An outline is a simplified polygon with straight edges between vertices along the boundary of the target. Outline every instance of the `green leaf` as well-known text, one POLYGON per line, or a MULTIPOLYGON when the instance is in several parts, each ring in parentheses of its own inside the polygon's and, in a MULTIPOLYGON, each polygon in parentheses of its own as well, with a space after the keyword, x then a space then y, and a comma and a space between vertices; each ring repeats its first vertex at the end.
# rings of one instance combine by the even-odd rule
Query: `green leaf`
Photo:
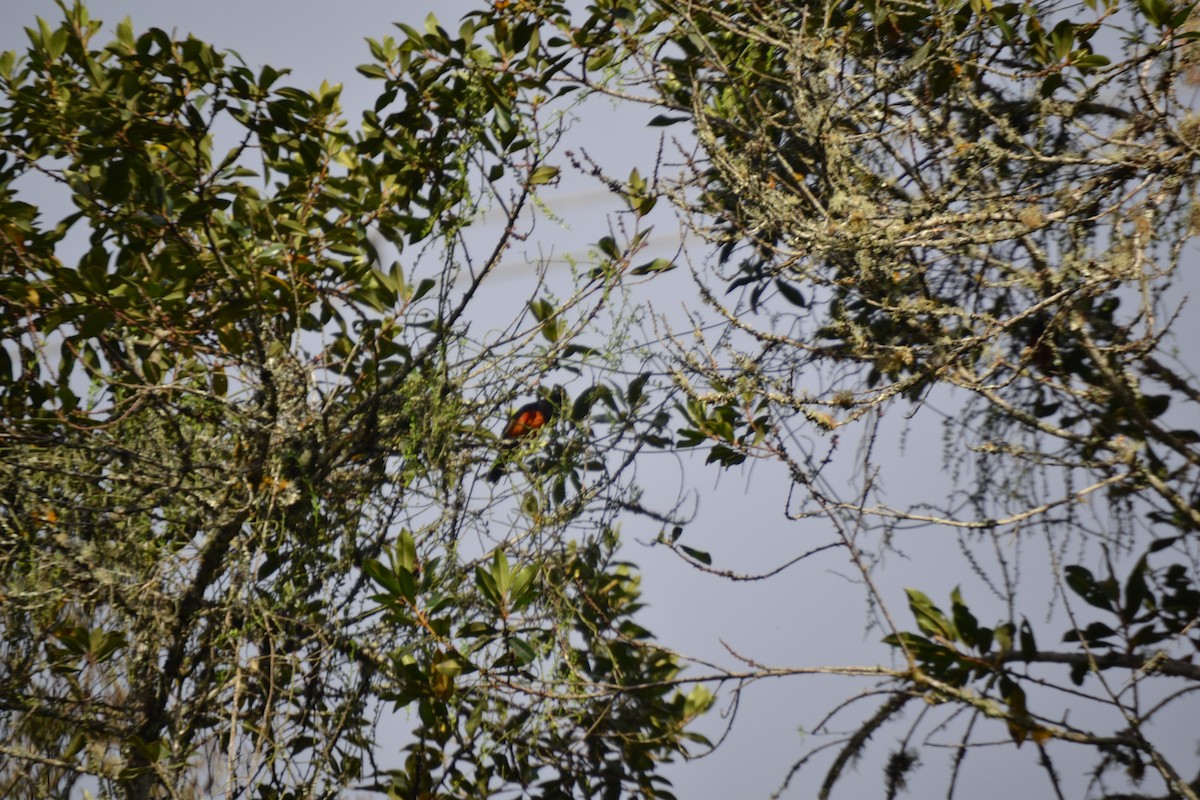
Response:
POLYGON ((809 303, 801 292, 791 284, 781 279, 776 279, 775 284, 780 292, 791 304, 801 308, 808 308, 809 303))
POLYGON ((365 574, 388 593, 397 596, 401 595, 400 585, 396 578, 394 573, 379 561, 374 559, 369 559, 363 563, 362 567, 365 574))
POLYGON ((539 322, 543 322, 555 313, 555 308, 553 304, 546 300, 542 299, 534 299, 529 302, 529 308, 535 319, 539 322))
POLYGON ((1156 553, 1171 547, 1184 538, 1179 536, 1167 537, 1157 539, 1148 547, 1148 553, 1156 553))
POLYGON ((1144 604, 1153 604, 1153 595, 1146 579, 1146 574, 1148 570, 1146 557, 1142 556, 1135 565, 1128 576, 1124 590, 1125 598, 1122 610, 1122 617, 1127 623, 1135 620, 1144 604))
POLYGON ((465 638, 490 638, 497 634, 497 629, 493 626, 487 623, 480 621, 473 621, 462 626, 459 630, 459 635, 465 638))
POLYGON ((490 574, 493 578, 498 592, 503 596, 507 596, 512 584, 512 575, 509 563, 505 554, 501 548, 497 548, 494 552, 490 574))
POLYGON ((647 263, 641 265, 630 270, 631 274, 638 275, 643 275, 664 272, 672 270, 676 268, 676 264, 673 260, 662 258, 657 258, 647 263))
POLYGON ((683 545, 677 545, 682 551, 694 560, 707 566, 711 566, 712 562, 712 558, 710 554, 704 551, 693 548, 683 545))
POLYGON ((952 624, 938 607, 923 593, 915 589, 909 588, 905 590, 908 596, 910 608, 921 631, 929 636, 940 637, 948 641, 954 641, 958 638, 952 624))
POLYGON ((587 70, 600 70, 607 66, 612 60, 615 54, 614 48, 608 46, 604 46, 596 49, 590 57, 585 61, 587 70))
POLYGON ((1152 420, 1160 416, 1167 411, 1171 401, 1171 395, 1147 395, 1139 399, 1139 406, 1148 419, 1152 420))
POLYGON ((509 594, 511 599, 511 606, 514 611, 519 610, 533 602, 538 597, 537 588, 534 583, 539 571, 533 565, 528 565, 517 571, 514 576, 509 594))
POLYGON ((507 640, 508 647, 519 662, 523 665, 528 665, 533 663, 537 658, 536 650, 526 641, 522 639, 514 637, 507 640))
POLYGON ((482 593, 485 599, 494 609, 499 610, 503 609, 504 605, 504 601, 502 593, 500 592, 493 575, 481 566, 476 568, 475 577, 476 586, 482 593))
POLYGON ((363 563, 363 571, 392 597, 403 600, 410 605, 415 605, 416 595, 416 587, 413 575, 409 570, 402 567, 390 569, 377 560, 371 559, 363 563))
POLYGON ((651 373, 646 372, 640 374, 630 381, 626 391, 626 399, 630 409, 635 409, 640 405, 644 396, 644 388, 651 376, 651 373))
POLYGON ((558 342, 563 331, 563 327, 556 318, 551 318, 542 323, 541 330, 542 337, 553 344, 558 342))
POLYGON ((691 119, 687 116, 672 116, 661 114, 652 118, 648 124, 649 126, 662 127, 673 125, 691 119))
POLYGON ((1073 629, 1066 632, 1063 636, 1063 641, 1067 643, 1078 643, 1081 635, 1088 642, 1089 646, 1112 646, 1111 642, 1105 641, 1110 637, 1114 636, 1118 633, 1109 626, 1099 622, 1092 622, 1082 631, 1073 629))
POLYGON ((440 674, 455 677, 461 675, 464 671, 463 663, 456 657, 452 656, 438 660, 433 665, 434 671, 440 674))
POLYGON ((1022 656, 1028 660, 1036 656, 1038 652, 1033 631, 1028 621, 1023 620, 1020 627, 1019 634, 1019 638, 1022 656))
POLYGON ((417 567, 416 548, 415 541, 411 533, 408 529, 403 529, 400 534, 394 546, 395 559, 398 566, 415 573, 417 567))
POLYGON ((1137 5, 1141 10, 1148 21, 1157 27, 1164 27, 1171 18, 1171 6, 1168 0, 1137 0, 1137 5))
POLYGON ((1111 63, 1110 59, 1105 56, 1097 54, 1088 54, 1072 59, 1071 64, 1081 70, 1089 70, 1107 66, 1111 63))
POLYGON ((1061 402, 1045 403, 1035 402, 1032 408, 1033 413, 1036 418, 1042 419, 1056 414, 1061 409, 1061 402))
POLYGON ((604 255, 616 261, 622 260, 623 255, 612 236, 606 236, 597 241, 597 249, 604 255))
POLYGON ((1112 603, 1109 598, 1097 583, 1091 572, 1082 566, 1071 565, 1064 568, 1064 576, 1068 587, 1089 604, 1107 611, 1113 611, 1112 603))
POLYGON ((980 627, 976 618, 963 602, 960 589, 956 587, 951 593, 952 605, 952 614, 954 626, 964 644, 971 647, 977 647, 979 643, 979 633, 980 627))
POLYGON ((92 630, 90 638, 90 658, 97 663, 102 663, 109 660, 117 651, 125 647, 127 643, 124 633, 117 631, 92 630))
POLYGON ((730 446, 723 444, 715 444, 710 450, 706 459, 706 463, 718 463, 722 466, 727 468, 741 464, 746 460, 746 455, 730 446))
POLYGON ((386 80, 390 77, 384 68, 376 64, 364 64, 356 66, 356 70, 361 74, 372 79, 382 79, 386 80))
POLYGON ((542 185, 547 184, 554 180, 558 177, 560 170, 556 167, 542 165, 536 168, 530 175, 528 182, 530 186, 542 185))
POLYGON ((697 683, 687 695, 684 704, 684 715, 688 718, 692 718, 709 710, 714 704, 716 697, 707 687, 697 683))
POLYGON ((428 294, 436 285, 436 281, 432 278, 424 278, 419 283, 408 302, 416 302, 428 294))
POLYGON ((640 196, 631 196, 629 199, 631 209, 636 213, 638 217, 643 217, 650 213, 656 205, 658 199, 657 195, 642 195, 640 196))
POLYGON ((944 645, 937 644, 925 637, 909 632, 901 632, 897 634, 891 634, 881 639, 884 643, 894 648, 907 650, 920 660, 927 661, 944 656, 946 649, 944 645))
POLYGON ((596 403, 603 400, 609 405, 613 405, 612 391, 604 384, 594 384, 579 393, 572 404, 570 418, 572 422, 580 423, 587 419, 591 414, 596 403))
POLYGON ((414 577, 411 571, 402 567, 398 567, 395 571, 395 575, 399 596, 403 598, 410 606, 415 606, 416 602, 416 585, 414 577))
POLYGON ((627 183, 628 186, 633 193, 640 193, 644 191, 646 187, 646 180, 640 176, 640 171, 636 167, 631 170, 627 183))

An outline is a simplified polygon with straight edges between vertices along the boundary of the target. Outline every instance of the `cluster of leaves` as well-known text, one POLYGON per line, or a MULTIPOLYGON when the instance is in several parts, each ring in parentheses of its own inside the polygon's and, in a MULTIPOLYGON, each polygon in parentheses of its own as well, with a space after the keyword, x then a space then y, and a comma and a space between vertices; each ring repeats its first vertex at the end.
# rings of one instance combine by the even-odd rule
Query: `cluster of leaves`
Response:
MULTIPOLYGON (((1200 615, 1200 593, 1191 574, 1183 564, 1175 563, 1156 569, 1150 567, 1148 559, 1151 554, 1166 550, 1178 543, 1179 536, 1155 540, 1147 553, 1134 563, 1122 585, 1115 574, 1112 563, 1107 565, 1108 576, 1099 580, 1085 566, 1073 565, 1064 568, 1065 580, 1069 588, 1089 605, 1104 611, 1111 623, 1096 621, 1068 631, 1062 639, 1069 643, 1083 643, 1089 650, 1135 656, 1153 652, 1154 656, 1146 661, 1146 668, 1172 670, 1177 666, 1184 669, 1191 663, 1190 653, 1175 664, 1163 657, 1165 652, 1152 649, 1181 641, 1190 642, 1194 650, 1200 650, 1200 638, 1195 630, 1195 621, 1200 615)), ((1081 686, 1087 674, 1084 664, 1078 664, 1070 675, 1076 684, 1081 686)))
POLYGON ((675 689, 680 666, 632 618, 640 607, 638 583, 628 565, 613 560, 616 536, 610 533, 585 546, 570 546, 535 563, 512 565, 500 548, 474 568, 475 602, 470 608, 447 599, 462 596, 461 572, 444 570, 436 558, 421 563, 411 536, 402 535, 383 561, 370 561, 365 568, 381 591, 373 598, 392 627, 422 629, 438 647, 421 653, 408 644, 389 655, 395 679, 380 697, 400 708, 414 707, 422 723, 402 770, 393 770, 394 786, 403 796, 448 792, 453 796, 487 796, 499 786, 521 785, 532 796, 617 796, 628 790, 648 796, 671 797, 666 781, 656 774, 655 763, 684 739, 707 743, 682 727, 711 704, 711 695, 701 686, 684 695, 675 689))
MULTIPOLYGON (((1178 544, 1178 536, 1156 540, 1133 565, 1122 585, 1108 564, 1108 576, 1099 580, 1084 566, 1072 565, 1063 570, 1066 587, 1088 605, 1105 612, 1109 621, 1083 622, 1078 611, 1071 613, 1076 625, 1066 632, 1061 640, 1080 649, 1060 653, 1038 645, 1029 621, 1002 623, 991 629, 979 623, 956 588, 951 595, 951 613, 945 613, 920 591, 908 589, 909 605, 920 633, 902 632, 889 635, 884 642, 902 652, 914 670, 903 678, 908 696, 921 696, 931 703, 955 702, 971 709, 972 716, 1002 719, 1017 747, 1029 737, 1040 746, 1052 740, 1089 744, 1103 754, 1104 765, 1120 767, 1137 782, 1143 780, 1155 757, 1155 748, 1148 742, 1146 729, 1156 709, 1131 717, 1131 726, 1117 735, 1098 734, 1072 721, 1045 697, 1042 710, 1029 700, 1024 684, 1038 677, 1037 666, 1069 665, 1070 681, 1083 688, 1090 677, 1107 692, 1116 691, 1104 673, 1113 670, 1131 670, 1136 682, 1155 675, 1190 681, 1200 680, 1200 669, 1193 663, 1195 651, 1200 651, 1200 636, 1195 629, 1200 613, 1200 591, 1192 574, 1179 562, 1156 569, 1149 565, 1148 557, 1178 544)), ((873 728, 885 721, 876 717, 873 728)))

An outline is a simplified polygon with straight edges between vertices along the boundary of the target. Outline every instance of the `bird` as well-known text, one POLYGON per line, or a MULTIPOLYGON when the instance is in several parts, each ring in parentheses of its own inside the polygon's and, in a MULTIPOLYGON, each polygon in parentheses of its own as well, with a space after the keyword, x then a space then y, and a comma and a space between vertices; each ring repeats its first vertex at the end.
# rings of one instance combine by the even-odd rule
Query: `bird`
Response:
MULTIPOLYGON (((553 416, 554 406, 547 398, 541 397, 536 400, 521 406, 509 418, 501 434, 502 446, 511 447, 516 444, 516 440, 524 437, 544 427, 553 416)), ((504 473, 506 460, 502 454, 486 477, 489 482, 495 483, 504 473)))

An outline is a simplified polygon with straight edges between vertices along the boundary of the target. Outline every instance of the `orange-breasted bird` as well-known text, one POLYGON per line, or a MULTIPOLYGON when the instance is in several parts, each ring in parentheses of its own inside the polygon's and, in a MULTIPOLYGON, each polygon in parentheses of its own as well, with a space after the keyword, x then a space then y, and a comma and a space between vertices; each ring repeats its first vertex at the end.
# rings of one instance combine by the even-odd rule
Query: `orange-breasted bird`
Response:
MULTIPOLYGON (((511 447, 517 444, 515 440, 524 437, 546 425, 553 416, 554 407, 548 399, 542 397, 519 408, 511 415, 501 434, 502 446, 511 447)), ((502 456, 495 464, 486 477, 489 482, 496 482, 504 473, 506 459, 502 456)))

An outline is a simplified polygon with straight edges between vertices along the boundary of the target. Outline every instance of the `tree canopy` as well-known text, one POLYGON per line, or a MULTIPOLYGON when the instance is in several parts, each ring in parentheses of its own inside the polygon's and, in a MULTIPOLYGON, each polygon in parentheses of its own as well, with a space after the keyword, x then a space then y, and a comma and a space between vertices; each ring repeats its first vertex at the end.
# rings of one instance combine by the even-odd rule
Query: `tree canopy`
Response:
POLYGON ((580 342, 603 321, 612 342, 622 323, 601 315, 621 279, 617 268, 572 286, 535 263, 526 267, 528 294, 508 319, 480 335, 470 326, 500 264, 530 229, 537 192, 555 179, 556 122, 514 73, 496 68, 496 50, 433 31, 371 45, 380 62, 362 70, 387 79, 376 106, 353 131, 339 113, 338 87, 286 87, 281 69, 252 70, 206 43, 120 23, 112 42, 99 42, 100 24, 78 3, 58 23, 31 26, 27 53, 0 57, 0 248, 4 336, 0 436, 3 664, 0 709, 0 784, 22 796, 65 797, 73 788, 129 797, 202 796, 315 797, 358 785, 401 796, 486 796, 513 787, 542 796, 655 795, 658 763, 685 748, 687 722, 709 703, 704 689, 677 690, 678 661, 637 624, 638 579, 616 556, 615 497, 628 497, 632 457, 661 438, 661 403, 614 379, 604 355, 580 342), (494 490, 481 479, 498 451, 497 435, 508 408, 540 394, 556 405, 554 420, 507 452, 507 478, 494 490), (395 708, 411 710, 411 736, 377 764, 378 719, 395 708), (463 231, 485 208, 506 219, 482 254, 463 231), (40 208, 22 198, 42 185, 71 205, 40 208), (572 396, 554 377, 602 377, 572 396))
POLYGON ((677 446, 707 448, 708 460, 726 469, 750 461, 775 463, 794 487, 779 504, 791 521, 817 520, 851 556, 894 660, 867 713, 837 707, 820 728, 853 730, 797 759, 792 773, 808 769, 821 747, 834 748, 820 785, 824 796, 884 728, 896 730, 883 776, 891 797, 937 749, 946 749, 949 792, 998 730, 1017 747, 1030 741, 1056 795, 1196 797, 1200 770, 1165 754, 1178 733, 1155 722, 1195 700, 1200 604, 1196 572, 1200 508, 1196 377, 1176 352, 1185 299, 1180 270, 1195 255, 1198 131, 1194 108, 1197 54, 1191 4, 938 2, 698 3, 668 1, 626 6, 628 33, 612 44, 616 75, 586 83, 662 108, 661 125, 686 124, 695 142, 680 136, 681 174, 658 184, 711 249, 696 272, 700 305, 721 324, 687 327, 670 340, 664 357, 686 400, 677 446), (910 623, 872 580, 879 563, 916 529, 943 531, 974 573, 946 601, 909 589, 910 623), (944 415, 944 495, 909 499, 888 497, 887 415, 944 415), (1040 594, 1024 583, 1020 542, 1038 541, 1054 585, 1040 594), (1092 775, 1083 787, 1055 768, 1063 744, 1093 751, 1092 775), (845 436, 861 441, 852 485, 831 480, 845 436), (986 625, 971 609, 981 595, 997 598, 1006 616, 986 625), (928 706, 914 720, 900 715, 918 699, 928 706))
POLYGON ((57 796, 95 784, 112 796, 332 797, 348 787, 406 797, 672 797, 662 764, 710 748, 691 723, 725 693, 770 676, 802 690, 811 673, 843 675, 849 683, 822 719, 798 720, 815 738, 779 776, 783 787, 832 795, 852 764, 873 757, 889 798, 932 771, 949 796, 995 745, 1023 749, 1056 796, 1198 797, 1200 770, 1159 720, 1195 704, 1200 643, 1200 385, 1177 347, 1187 322, 1182 268, 1197 252, 1194 7, 1165 0, 999 3, 990 0, 758 2, 496 0, 447 30, 436 20, 369 43, 379 99, 355 126, 341 117, 337 87, 297 88, 206 43, 120 23, 110 44, 80 3, 29 29, 28 52, 0 56, 0 302, 4 303, 0 423, 1 781, 22 796, 57 796), (817 649, 804 664, 694 662, 639 624, 639 574, 618 555, 621 522, 639 515, 663 527, 659 542, 715 581, 744 579, 695 546, 679 503, 638 482, 647 452, 677 451, 686 475, 761 465, 785 483, 779 514, 813 541, 768 577, 796 582, 813 553, 837 549, 853 567, 880 650, 876 665, 836 665, 817 649), (613 193, 613 227, 573 269, 526 264, 528 292, 501 323, 479 322, 500 267, 555 209, 550 189, 571 171, 613 193), (647 107, 664 140, 628 178, 572 148, 572 121, 596 101, 647 107), (897 598, 876 580, 912 535, 943 537, 947 559, 968 565, 961 586, 941 600, 915 586, 897 598), (942 429, 943 483, 921 498, 886 493, 897 437, 932 418, 942 429), (688 261, 696 293, 686 317, 638 318, 632 288, 688 261), (650 225, 674 208, 685 232, 677 259, 644 259, 650 225), (508 411, 539 396, 553 409, 545 426, 501 439, 508 411), (408 709, 412 735, 383 753, 379 720, 408 709), (58 193, 74 210, 29 202, 38 188, 58 193), (1085 778, 1059 765, 1081 751, 1090 763, 1085 778))

